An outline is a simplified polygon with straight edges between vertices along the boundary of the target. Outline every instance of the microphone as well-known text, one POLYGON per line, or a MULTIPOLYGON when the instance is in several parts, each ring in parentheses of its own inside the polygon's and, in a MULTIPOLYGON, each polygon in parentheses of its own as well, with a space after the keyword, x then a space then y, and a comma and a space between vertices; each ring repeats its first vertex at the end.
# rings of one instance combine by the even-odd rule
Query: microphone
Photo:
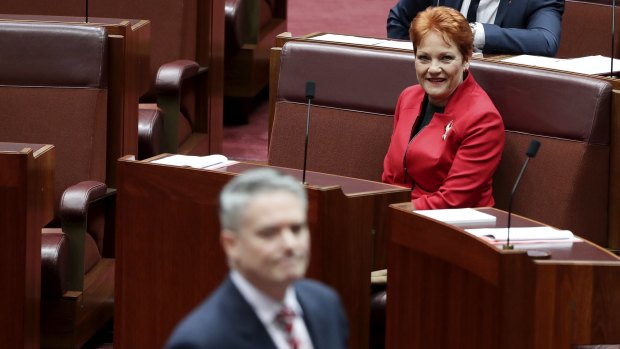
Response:
POLYGON ((510 233, 511 221, 512 207, 512 203, 516 190, 518 186, 530 159, 535 157, 538 151, 540 146, 540 142, 536 140, 532 140, 530 143, 526 153, 527 158, 526 159, 517 178, 513 187, 509 198, 508 209, 507 235, 506 245, 505 243, 502 247, 505 250, 510 250, 514 249, 514 245, 510 245, 510 233))
POLYGON ((315 95, 315 81, 306 81, 305 92, 305 96, 308 101, 307 115, 305 137, 304 154, 304 158, 302 176, 302 184, 306 184, 306 172, 307 158, 308 140, 310 121, 310 114, 311 102, 315 95))

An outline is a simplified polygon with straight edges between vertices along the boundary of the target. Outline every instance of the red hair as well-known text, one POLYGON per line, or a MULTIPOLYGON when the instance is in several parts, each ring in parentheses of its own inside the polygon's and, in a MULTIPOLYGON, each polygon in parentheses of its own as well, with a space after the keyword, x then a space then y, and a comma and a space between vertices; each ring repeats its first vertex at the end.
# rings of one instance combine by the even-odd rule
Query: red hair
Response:
POLYGON ((410 37, 414 47, 414 52, 417 52, 417 48, 420 44, 423 37, 431 31, 434 31, 440 34, 446 42, 452 41, 458 48, 465 59, 471 57, 473 49, 473 34, 468 22, 460 12, 454 9, 443 6, 437 7, 430 7, 423 11, 418 13, 412 22, 409 31, 410 37))

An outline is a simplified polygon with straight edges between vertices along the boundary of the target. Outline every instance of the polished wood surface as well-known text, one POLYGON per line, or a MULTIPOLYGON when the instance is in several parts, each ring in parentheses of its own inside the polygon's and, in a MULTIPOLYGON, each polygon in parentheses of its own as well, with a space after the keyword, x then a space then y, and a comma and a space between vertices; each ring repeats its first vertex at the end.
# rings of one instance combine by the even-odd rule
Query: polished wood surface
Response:
MULTIPOLYGON (((169 335, 177 322, 216 288, 229 271, 219 243, 218 200, 220 189, 236 174, 259 165, 239 164, 213 171, 160 165, 132 160, 128 157, 119 160, 119 174, 117 224, 115 348, 149 348, 160 347, 169 335)), ((409 190, 383 184, 349 178, 309 172, 307 177, 309 201, 309 224, 312 237, 312 257, 307 275, 329 284, 339 292, 349 317, 350 348, 367 348, 369 335, 370 272, 373 268, 373 240, 387 233, 384 218, 388 203, 407 201, 409 190)), ((301 180, 301 170, 282 169, 301 180)))
POLYGON ((55 154, 53 146, 45 145, 6 143, 0 142, 0 239, 2 243, 3 251, 0 255, 0 319, 0 343, 7 348, 19 348, 38 349, 40 340, 39 323, 41 276, 41 227, 53 219, 53 171, 55 154))
MULTIPOLYGON (((429 219, 414 213, 409 204, 391 205, 392 232, 388 268, 387 348, 565 348, 579 344, 611 344, 620 342, 620 298, 615 296, 620 285, 620 259, 588 241, 517 245, 515 250, 501 250, 501 244, 493 244, 464 232, 461 228, 429 219), (532 259, 526 254, 529 249, 541 250, 551 254, 549 259, 532 259)), ((543 224, 517 216, 513 218, 514 226, 539 226, 543 224)), ((493 209, 484 210, 498 217, 496 227, 505 227, 505 212, 493 209)))

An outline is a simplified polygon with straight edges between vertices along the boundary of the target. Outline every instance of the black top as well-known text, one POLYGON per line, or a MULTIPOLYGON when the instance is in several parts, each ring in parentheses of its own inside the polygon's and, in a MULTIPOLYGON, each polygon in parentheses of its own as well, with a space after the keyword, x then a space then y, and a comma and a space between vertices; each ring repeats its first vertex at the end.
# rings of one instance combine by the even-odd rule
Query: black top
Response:
POLYGON ((445 108, 434 105, 428 101, 428 97, 425 97, 423 102, 421 114, 422 118, 418 117, 418 121, 413 127, 410 138, 410 141, 416 135, 425 127, 429 124, 432 118, 435 113, 443 113, 445 108))

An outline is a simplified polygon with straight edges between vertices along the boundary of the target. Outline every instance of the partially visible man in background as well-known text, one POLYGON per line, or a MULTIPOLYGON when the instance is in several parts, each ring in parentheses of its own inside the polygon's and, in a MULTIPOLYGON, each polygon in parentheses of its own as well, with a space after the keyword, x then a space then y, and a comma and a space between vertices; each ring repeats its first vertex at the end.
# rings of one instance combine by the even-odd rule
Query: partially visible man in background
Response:
POLYGON ((175 330, 167 345, 169 349, 193 348, 208 349, 222 348, 231 349, 253 348, 288 349, 338 349, 347 347, 347 321, 337 294, 325 285, 303 278, 308 265, 310 253, 310 240, 307 222, 307 212, 308 204, 305 190, 301 184, 290 176, 283 175, 271 169, 264 168, 246 172, 235 178, 223 188, 220 198, 221 243, 227 256, 231 270, 230 275, 214 293, 182 321, 175 330))
POLYGON ((390 10, 387 21, 387 33, 389 38, 409 40, 409 28, 414 17, 420 12, 431 6, 448 6, 460 11, 468 20, 474 36, 474 50, 486 53, 515 54, 527 54, 545 56, 555 56, 559 48, 562 16, 564 11, 564 0, 398 0, 397 4, 390 10))

